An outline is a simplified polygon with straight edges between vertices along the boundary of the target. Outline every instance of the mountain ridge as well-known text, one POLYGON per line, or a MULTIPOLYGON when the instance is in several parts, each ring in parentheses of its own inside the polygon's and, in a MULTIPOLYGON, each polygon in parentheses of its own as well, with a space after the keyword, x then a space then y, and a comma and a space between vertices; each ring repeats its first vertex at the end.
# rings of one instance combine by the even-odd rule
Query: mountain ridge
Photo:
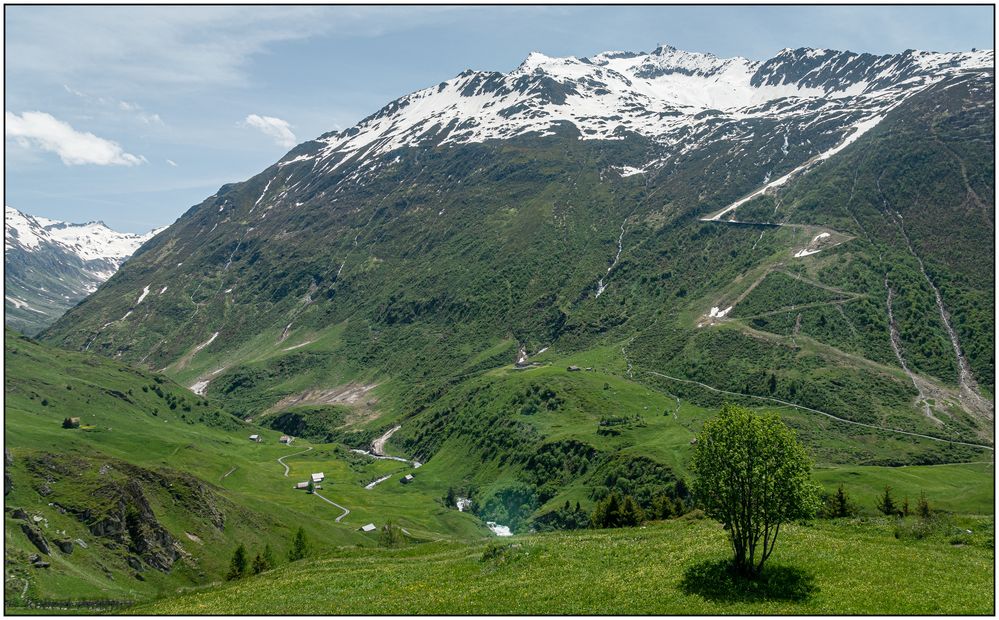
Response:
POLYGON ((45 217, 29 215, 5 204, 5 304, 7 324, 29 334, 38 332, 112 276, 135 251, 164 228, 156 229, 145 234, 122 233, 112 230, 101 221, 92 221, 80 224, 65 222, 45 217))
MULTIPOLYGON (((984 136, 991 99, 990 69, 974 69, 993 53, 911 54, 865 59, 870 75, 922 63, 940 70, 913 77, 898 70, 902 83, 865 98, 782 97, 769 106, 699 112, 674 140, 627 131, 588 135, 573 123, 556 122, 550 130, 476 142, 448 141, 455 131, 475 131, 477 126, 428 116, 412 127, 399 121, 421 103, 401 98, 354 127, 300 145, 246 182, 229 184, 189 211, 98 292, 45 334, 50 341, 154 365, 207 393, 232 398, 239 414, 252 415, 295 393, 285 382, 294 363, 255 368, 263 349, 280 357, 309 359, 310 387, 329 389, 353 379, 379 384, 393 375, 428 399, 453 386, 448 360, 455 348, 466 352, 468 368, 480 369, 500 359, 499 342, 536 352, 556 344, 573 351, 671 325, 665 340, 685 357, 762 346, 783 369, 769 395, 788 382, 783 398, 846 418, 868 419, 906 408, 918 391, 897 364, 888 333, 899 330, 908 366, 950 402, 957 375, 945 319, 934 319, 933 281, 922 276, 878 195, 883 167, 908 149, 959 159, 979 195, 990 195, 978 138, 970 152, 948 155, 945 146, 963 132, 984 136), (837 380, 797 398, 797 361, 786 352, 800 347, 799 326, 765 318, 797 307, 793 299, 775 309, 749 296, 760 315, 725 311, 750 291, 725 291, 774 271, 787 271, 827 287, 834 275, 843 299, 816 304, 845 307, 842 317, 818 308, 804 329, 820 337, 810 368, 832 367, 849 374, 850 398, 838 398, 837 380), (864 151, 890 159, 857 159, 866 177, 845 220, 840 201, 839 163, 864 151), (891 283, 895 320, 887 316, 882 255, 907 277, 905 290, 891 283), (881 394, 860 411, 851 409, 865 382, 876 381, 881 394), (826 201, 796 192, 803 178, 821 182, 826 201), (841 279, 839 258, 864 267, 856 282, 841 279), (736 206, 740 222, 720 218, 725 205, 736 206), (425 130, 416 146, 405 142, 414 129, 425 130), (311 343, 326 334, 333 338, 313 353, 311 343), (946 110, 946 124, 938 127, 934 109, 946 110), (856 368, 850 355, 871 362, 856 368), (829 332, 830 321, 849 331, 829 332), (425 372, 423 383, 407 377, 425 372), (902 131, 906 145, 891 135, 902 131)), ((475 103, 490 114, 506 96, 531 103, 509 117, 528 115, 533 106, 560 108, 574 95, 549 73, 592 70, 592 64, 531 56, 530 75, 468 72, 416 95, 475 103)), ((972 365, 983 378, 990 363, 968 321, 989 282, 973 274, 975 263, 936 251, 927 273, 950 277, 946 260, 957 270, 941 294, 965 349, 974 350, 972 365)), ((732 372, 703 382, 718 366, 694 364, 671 372, 731 391, 760 389, 752 360, 732 372), (753 372, 740 386, 728 383, 753 372)), ((931 209, 956 242, 967 232, 945 194, 931 209)), ((790 50, 786 56, 824 65, 861 63, 862 55, 790 50)), ((883 190, 890 193, 926 178, 927 157, 900 170, 883 190)), ((977 430, 982 421, 975 415, 946 431, 911 418, 903 426, 953 437, 977 430)), ((643 66, 649 56, 607 54, 608 61, 643 66)), ((569 85, 600 98, 599 87, 576 76, 569 85)), ((920 253, 932 230, 909 230, 920 253)), ((421 407, 408 398, 399 397, 406 415, 421 407)), ((646 345, 641 355, 654 360, 659 355, 646 345)))

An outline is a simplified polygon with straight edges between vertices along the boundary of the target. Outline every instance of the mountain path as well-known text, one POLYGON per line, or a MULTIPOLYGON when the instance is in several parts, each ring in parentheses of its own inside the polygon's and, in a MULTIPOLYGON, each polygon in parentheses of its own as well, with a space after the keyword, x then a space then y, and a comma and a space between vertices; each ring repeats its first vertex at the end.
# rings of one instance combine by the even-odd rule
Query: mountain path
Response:
POLYGON ((292 456, 300 455, 313 450, 313 447, 310 447, 302 451, 286 455, 278 458, 276 461, 284 467, 284 476, 288 477, 290 469, 288 465, 283 460, 292 456))
POLYGON ((344 512, 334 520, 338 523, 343 519, 350 514, 350 510, 330 500, 322 495, 317 491, 313 491, 313 494, 321 499, 334 506, 342 510, 344 512))
POLYGON ((842 418, 826 412, 774 398, 733 392, 714 387, 694 380, 679 378, 653 371, 644 371, 645 373, 684 383, 693 384, 718 393, 772 402, 818 414, 839 422, 868 428, 876 430, 916 437, 949 444, 961 445, 988 450, 994 452, 994 448, 986 445, 941 438, 919 433, 864 423, 842 418))
POLYGON ((396 425, 379 437, 374 440, 371 445, 371 451, 373 455, 386 457, 390 455, 385 454, 384 449, 386 443, 394 433, 401 429, 401 425, 396 425))

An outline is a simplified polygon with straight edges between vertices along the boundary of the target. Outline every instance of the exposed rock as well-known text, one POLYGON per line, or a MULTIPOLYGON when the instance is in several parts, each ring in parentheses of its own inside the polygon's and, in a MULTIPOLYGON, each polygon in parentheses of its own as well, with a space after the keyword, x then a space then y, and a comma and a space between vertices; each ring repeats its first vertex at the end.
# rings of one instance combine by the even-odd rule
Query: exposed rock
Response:
POLYGON ((19 508, 14 508, 12 514, 12 518, 26 521, 31 520, 29 516, 23 509, 18 507, 19 508))
POLYGON ((4 448, 4 494, 5 498, 9 494, 13 487, 12 479, 9 472, 9 468, 13 463, 13 457, 8 448, 4 448))
POLYGON ((27 537, 35 546, 41 552, 47 555, 50 554, 50 549, 48 543, 40 530, 36 527, 27 523, 21 523, 21 529, 27 537))
POLYGON ((128 556, 127 561, 128 565, 137 571, 142 571, 142 564, 140 560, 136 557, 132 556, 128 556))
POLYGON ((50 564, 42 559, 38 554, 31 554, 28 559, 31 564, 37 568, 47 568, 50 564))
POLYGON ((73 541, 68 539, 57 539, 53 541, 55 545, 59 548, 61 552, 67 555, 73 553, 73 541))
POLYGON ((96 497, 107 500, 108 504, 103 514, 95 514, 90 507, 78 514, 93 535, 113 540, 140 557, 151 566, 167 573, 180 555, 174 547, 175 540, 157 519, 139 483, 134 478, 123 483, 113 482, 99 488, 95 493, 96 497))
POLYGON ((81 539, 75 539, 75 541, 76 545, 84 549, 88 548, 88 545, 81 539))

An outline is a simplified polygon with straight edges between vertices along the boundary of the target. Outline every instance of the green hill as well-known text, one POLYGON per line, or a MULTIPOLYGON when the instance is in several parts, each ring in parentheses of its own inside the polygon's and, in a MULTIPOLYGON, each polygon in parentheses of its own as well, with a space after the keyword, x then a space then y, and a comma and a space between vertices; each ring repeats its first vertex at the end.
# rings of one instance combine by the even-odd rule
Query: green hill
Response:
POLYGON ((727 557, 728 545, 721 527, 707 520, 678 520, 637 529, 525 536, 489 544, 434 543, 400 550, 344 550, 319 560, 300 562, 251 579, 135 608, 129 612, 164 614, 612 614, 799 614, 993 614, 994 543, 992 519, 960 522, 976 532, 953 541, 946 539, 896 540, 891 526, 876 522, 842 522, 790 527, 782 532, 770 582, 753 592, 729 587, 716 562, 727 557))
MULTIPOLYGON (((219 581, 235 546, 244 542, 253 555, 269 544, 282 564, 296 528, 304 526, 315 557, 373 553, 377 559, 378 533, 360 533, 360 525, 394 523, 403 529, 417 556, 446 540, 466 558, 492 537, 484 522, 491 519, 519 531, 553 528, 556 511, 566 502, 580 502, 584 515, 610 489, 633 494, 646 504, 658 493, 681 493, 676 482, 686 479, 689 441, 711 410, 692 405, 611 372, 605 350, 526 370, 498 369, 486 373, 436 403, 417 424, 405 423, 392 440, 392 451, 427 461, 424 466, 352 453, 341 443, 277 442, 280 432, 245 423, 164 377, 89 354, 58 350, 8 331, 4 340, 7 363, 7 476, 5 525, 7 609, 14 610, 28 601, 93 600, 145 601, 219 581), (293 490, 291 485, 318 471, 326 473, 320 497, 293 490), (443 504, 449 490, 474 499, 473 513, 443 504), (26 534, 25 526, 42 534, 50 550, 42 554, 26 534), (81 417, 79 428, 62 428, 67 417, 81 417), (567 371, 574 364, 594 364, 593 370, 567 371), (408 472, 416 476, 411 485, 397 483, 408 472), (249 434, 262 434, 263 443, 249 442, 249 434), (32 566, 32 554, 50 566, 32 566), (72 542, 68 553, 57 545, 72 542)), ((992 514, 992 462, 933 466, 844 466, 837 455, 870 453, 872 461, 946 455, 946 446, 925 439, 881 433, 865 438, 840 428, 809 413, 787 409, 786 416, 819 463, 814 476, 830 492, 843 483, 865 513, 873 515, 875 496, 889 483, 899 498, 927 493, 934 508, 948 514, 992 514)), ((954 445, 969 460, 983 460, 983 451, 954 445)))

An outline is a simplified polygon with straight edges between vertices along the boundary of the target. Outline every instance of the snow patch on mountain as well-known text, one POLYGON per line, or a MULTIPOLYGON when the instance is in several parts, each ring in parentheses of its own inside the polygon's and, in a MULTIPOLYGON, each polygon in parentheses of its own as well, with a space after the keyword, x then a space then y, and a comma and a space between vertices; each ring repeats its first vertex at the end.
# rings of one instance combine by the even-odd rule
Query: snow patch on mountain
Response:
POLYGON ((736 121, 763 118, 828 118, 829 113, 840 112, 849 123, 861 116, 866 124, 853 125, 853 133, 842 149, 874 125, 887 110, 917 90, 955 73, 992 67, 993 51, 947 53, 913 52, 883 56, 819 49, 784 50, 765 62, 682 51, 663 44, 651 53, 605 52, 589 58, 554 58, 534 51, 510 73, 466 71, 456 77, 397 99, 348 130, 323 135, 312 146, 313 151, 282 162, 282 166, 315 158, 312 170, 329 173, 355 157, 367 159, 406 146, 470 143, 532 134, 549 136, 561 127, 573 125, 583 139, 621 139, 624 132, 634 132, 681 149, 693 148, 706 127, 716 126, 719 118, 736 121))
POLYGON ((119 264, 134 253, 141 245, 163 229, 156 229, 142 235, 114 231, 101 222, 90 222, 82 224, 74 224, 37 216, 31 216, 5 205, 5 250, 18 249, 32 251, 49 244, 57 245, 85 261, 100 260, 108 260, 119 264))

